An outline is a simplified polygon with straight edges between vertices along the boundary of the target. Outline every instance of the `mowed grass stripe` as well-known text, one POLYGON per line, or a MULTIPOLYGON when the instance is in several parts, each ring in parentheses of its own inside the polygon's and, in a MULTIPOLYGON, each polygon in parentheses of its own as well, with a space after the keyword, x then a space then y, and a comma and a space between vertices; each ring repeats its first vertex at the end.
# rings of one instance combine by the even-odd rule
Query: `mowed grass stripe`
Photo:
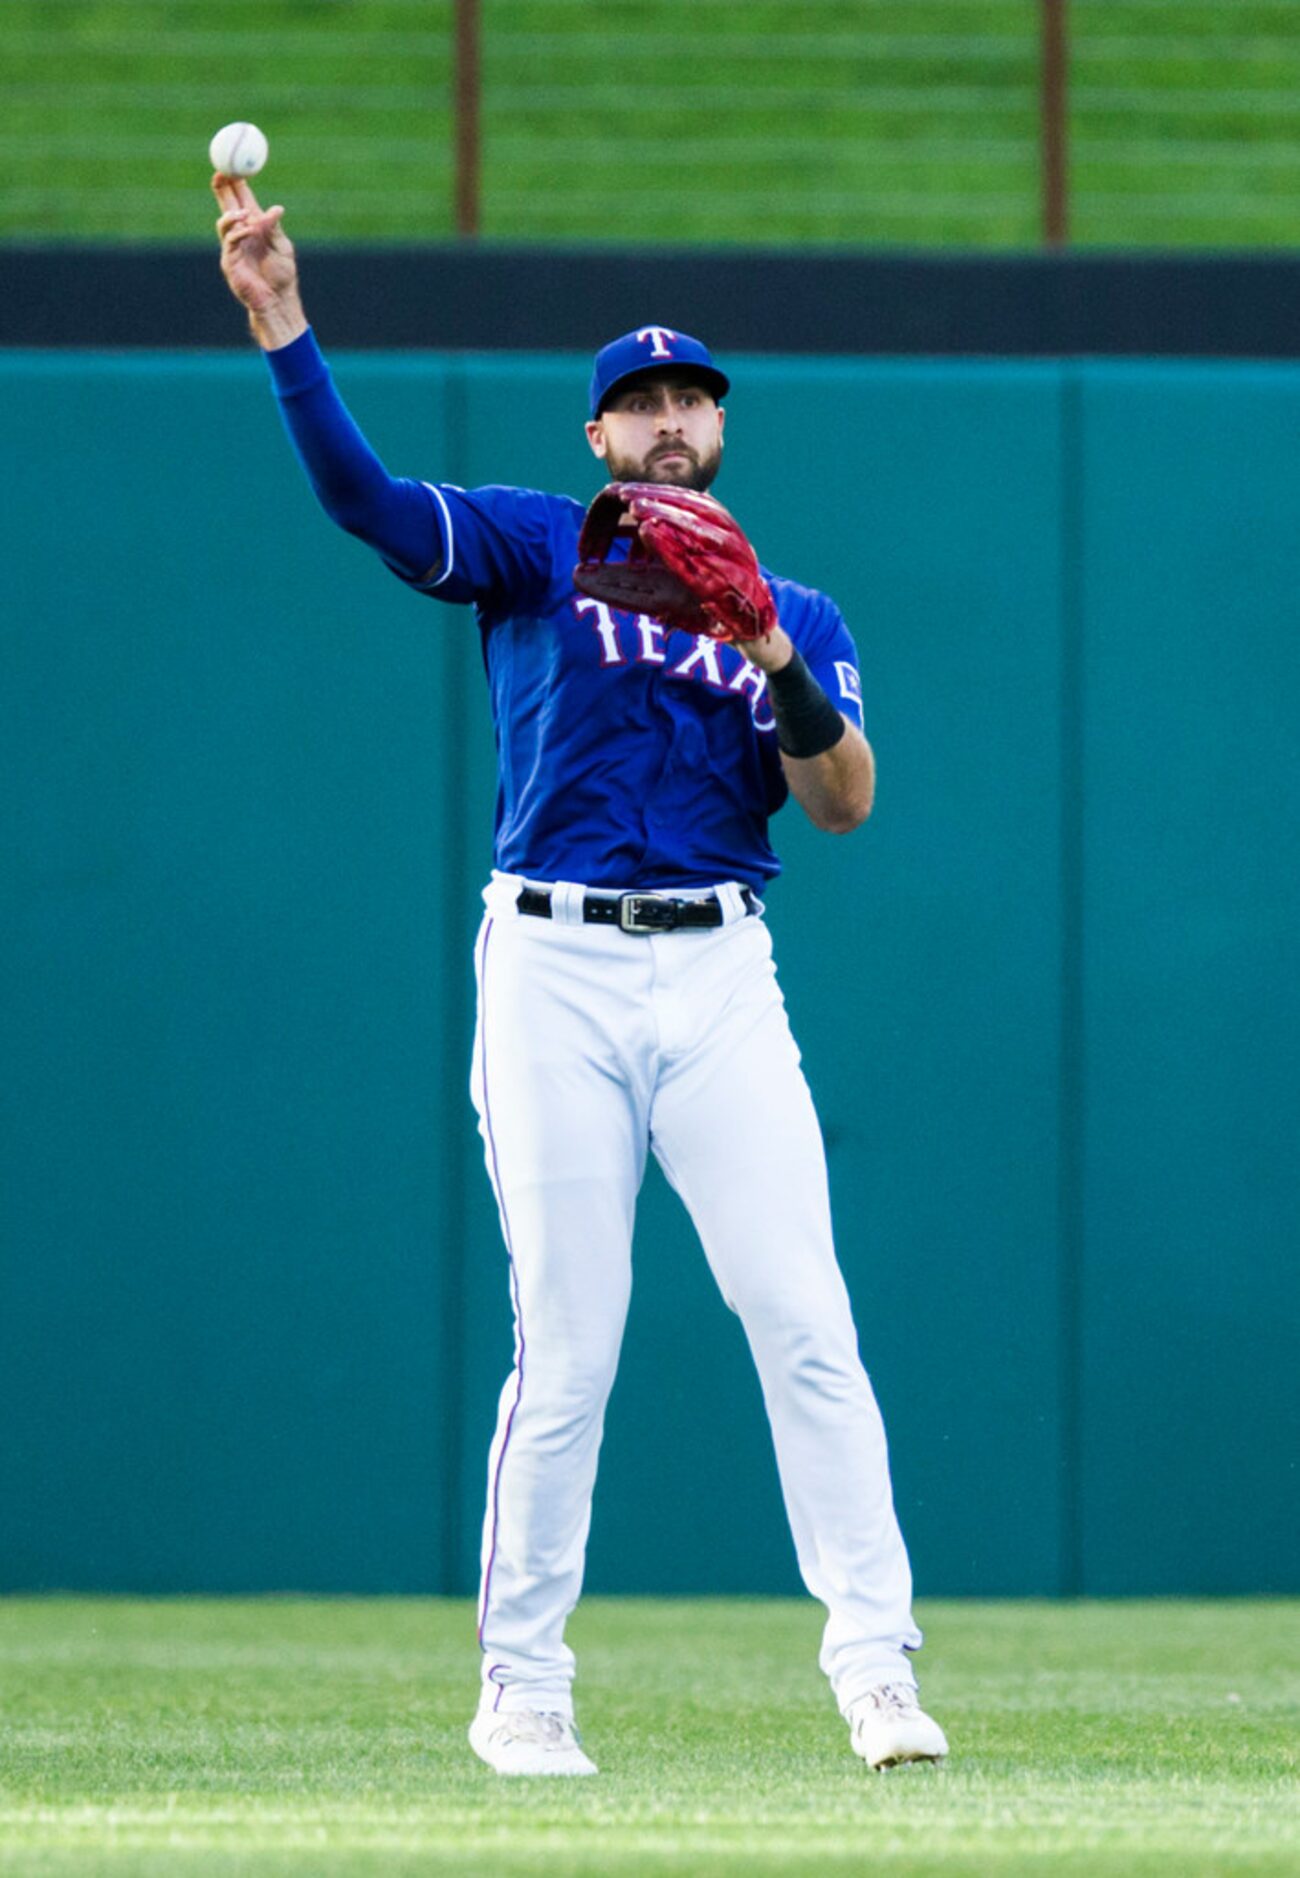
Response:
POLYGON ((925 1691, 955 1743, 950 1766, 873 1777, 854 1759, 815 1664, 821 1614, 802 1601, 590 1600, 573 1619, 585 1735, 603 1770, 589 1783, 499 1782, 470 1756, 463 1738, 478 1669, 469 1601, 373 1600, 109 1601, 54 1599, 0 1602, 0 1871, 71 1869, 78 1857, 111 1874, 214 1872, 245 1857, 255 1873, 421 1869, 465 1874, 690 1873, 861 1871, 864 1857, 890 1874, 1057 1871, 1095 1874, 1284 1872, 1300 1853, 1295 1784, 1298 1695, 1294 1603, 923 1604, 925 1691))

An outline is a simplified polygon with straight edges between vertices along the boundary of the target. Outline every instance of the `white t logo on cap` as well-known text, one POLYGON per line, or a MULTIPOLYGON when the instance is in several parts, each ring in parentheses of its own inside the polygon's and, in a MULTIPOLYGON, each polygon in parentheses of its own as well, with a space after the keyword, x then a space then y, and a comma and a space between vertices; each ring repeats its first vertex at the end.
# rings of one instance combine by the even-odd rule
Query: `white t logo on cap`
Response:
POLYGON ((654 326, 636 331, 635 338, 642 343, 653 341, 652 356, 656 358, 670 358, 672 354, 665 341, 677 339, 678 335, 670 329, 654 326))

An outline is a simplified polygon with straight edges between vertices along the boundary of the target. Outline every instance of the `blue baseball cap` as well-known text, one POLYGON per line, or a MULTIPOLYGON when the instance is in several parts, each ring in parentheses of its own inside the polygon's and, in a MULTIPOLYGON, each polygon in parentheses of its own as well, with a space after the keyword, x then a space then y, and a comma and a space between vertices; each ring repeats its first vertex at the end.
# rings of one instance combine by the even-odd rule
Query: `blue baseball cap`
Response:
POLYGON ((629 333, 609 343, 596 355, 590 387, 590 410, 592 419, 597 418, 611 394, 626 381, 657 369, 690 368, 715 398, 720 400, 730 389, 730 380, 714 363, 708 348, 699 340, 663 326, 646 326, 629 333))

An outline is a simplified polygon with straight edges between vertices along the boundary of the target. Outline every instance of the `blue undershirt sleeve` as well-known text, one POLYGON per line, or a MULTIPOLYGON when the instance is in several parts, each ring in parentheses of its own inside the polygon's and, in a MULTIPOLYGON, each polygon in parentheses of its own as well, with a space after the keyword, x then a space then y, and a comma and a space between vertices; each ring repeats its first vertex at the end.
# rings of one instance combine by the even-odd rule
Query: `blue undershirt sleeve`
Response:
POLYGON ((334 523, 374 548, 393 569, 408 580, 423 581, 441 564, 444 546, 433 492, 422 482, 392 477, 372 450, 340 398, 311 329, 288 345, 265 354, 285 428, 317 498, 334 523))

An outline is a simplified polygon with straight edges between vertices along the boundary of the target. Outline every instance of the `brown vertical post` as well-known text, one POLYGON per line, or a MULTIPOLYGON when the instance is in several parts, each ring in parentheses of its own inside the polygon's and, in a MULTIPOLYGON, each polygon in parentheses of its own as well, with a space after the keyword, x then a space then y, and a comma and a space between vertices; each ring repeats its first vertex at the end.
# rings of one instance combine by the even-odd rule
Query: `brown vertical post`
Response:
POLYGON ((458 235, 472 237, 479 233, 480 153, 480 0, 456 0, 455 11, 455 228, 458 235))
POLYGON ((1066 13, 1067 0, 1041 0, 1042 26, 1041 47, 1042 201, 1044 242, 1050 246, 1061 246, 1068 241, 1067 118, 1068 37, 1066 13))

